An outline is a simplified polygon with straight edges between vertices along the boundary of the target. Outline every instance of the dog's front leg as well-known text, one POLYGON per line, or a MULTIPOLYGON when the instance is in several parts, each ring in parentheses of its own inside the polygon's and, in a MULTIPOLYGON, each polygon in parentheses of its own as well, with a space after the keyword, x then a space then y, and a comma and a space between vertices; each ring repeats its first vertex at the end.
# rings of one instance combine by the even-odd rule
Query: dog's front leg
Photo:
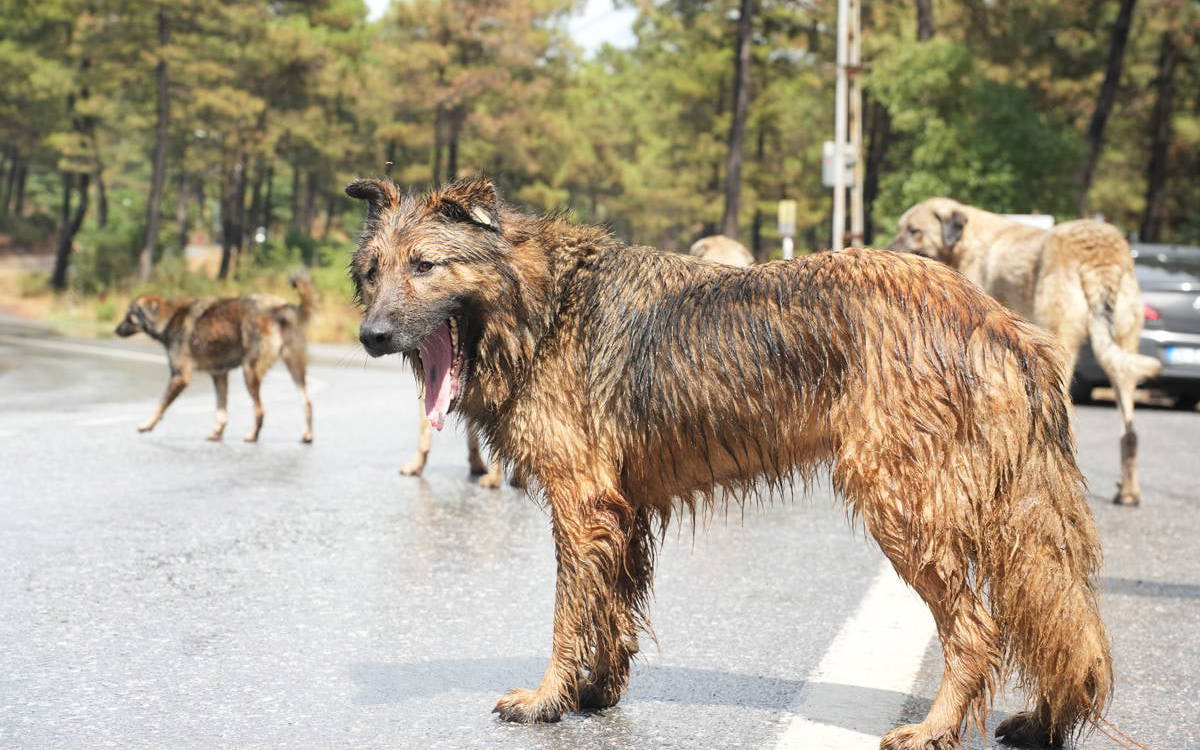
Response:
POLYGON ((628 544, 627 530, 631 527, 634 513, 627 501, 613 489, 593 489, 577 486, 568 489, 548 488, 558 561, 551 660, 538 688, 513 690, 499 700, 494 710, 503 720, 525 723, 558 721, 564 711, 578 708, 578 696, 584 669, 590 668, 595 651, 612 649, 618 645, 596 642, 612 637, 609 625, 615 608, 621 606, 617 587, 628 544))
POLYGON ((161 419, 169 406, 188 384, 190 379, 189 372, 182 371, 173 371, 166 390, 160 402, 153 415, 145 422, 138 426, 139 432, 146 432, 152 430, 161 419))

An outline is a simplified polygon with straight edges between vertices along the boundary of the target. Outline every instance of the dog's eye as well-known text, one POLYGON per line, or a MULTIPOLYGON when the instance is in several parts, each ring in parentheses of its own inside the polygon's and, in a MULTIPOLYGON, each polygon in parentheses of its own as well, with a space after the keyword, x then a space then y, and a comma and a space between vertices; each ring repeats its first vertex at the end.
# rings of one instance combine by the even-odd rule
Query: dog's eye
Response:
POLYGON ((427 273, 433 269, 435 264, 433 262, 426 260, 420 260, 415 265, 416 272, 422 274, 427 273))
POLYGON ((368 269, 364 276, 365 281, 370 284, 374 284, 378 276, 378 270, 376 265, 373 263, 368 269))
POLYGON ((910 228, 910 234, 915 238, 919 238, 922 233, 920 229, 914 228, 910 228))

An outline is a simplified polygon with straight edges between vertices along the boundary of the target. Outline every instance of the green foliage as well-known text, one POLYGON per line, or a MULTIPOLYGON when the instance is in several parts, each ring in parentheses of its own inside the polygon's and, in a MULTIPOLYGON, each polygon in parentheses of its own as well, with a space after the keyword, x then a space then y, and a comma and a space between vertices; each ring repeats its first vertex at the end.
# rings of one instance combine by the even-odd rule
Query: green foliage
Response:
POLYGON ((932 196, 947 196, 999 212, 1026 213, 1034 210, 1067 217, 1074 208, 1070 177, 1083 151, 1080 137, 1067 123, 1038 112, 1029 93, 1014 85, 990 80, 978 72, 973 53, 949 39, 935 39, 927 43, 907 45, 873 71, 869 82, 875 95, 887 106, 899 137, 889 157, 904 168, 891 170, 883 179, 876 210, 893 222, 907 207, 932 196))

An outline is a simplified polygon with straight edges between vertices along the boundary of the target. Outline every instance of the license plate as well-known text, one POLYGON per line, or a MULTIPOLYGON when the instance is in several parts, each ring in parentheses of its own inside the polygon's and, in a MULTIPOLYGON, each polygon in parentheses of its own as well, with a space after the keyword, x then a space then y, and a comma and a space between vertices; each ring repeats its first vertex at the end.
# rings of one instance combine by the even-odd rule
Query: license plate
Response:
POLYGON ((1165 350, 1165 359, 1168 364, 1177 365, 1200 365, 1200 347, 1180 346, 1168 346, 1165 350))

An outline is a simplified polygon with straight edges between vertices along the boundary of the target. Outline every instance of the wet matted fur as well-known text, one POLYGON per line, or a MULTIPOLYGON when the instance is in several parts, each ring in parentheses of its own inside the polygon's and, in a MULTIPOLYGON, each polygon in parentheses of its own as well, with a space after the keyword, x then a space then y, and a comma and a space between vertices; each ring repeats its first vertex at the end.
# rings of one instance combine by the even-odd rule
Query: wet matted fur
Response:
POLYGON ((256 442, 262 427, 264 413, 259 393, 263 377, 277 359, 282 359, 299 391, 305 419, 302 443, 312 443, 312 406, 306 387, 306 347, 305 328, 316 307, 316 291, 307 275, 297 271, 290 280, 299 293, 300 305, 294 305, 277 296, 258 294, 235 298, 191 300, 168 299, 155 295, 144 295, 132 301, 115 333, 124 337, 143 332, 163 344, 166 349, 171 376, 165 393, 151 418, 139 426, 139 432, 151 431, 162 418, 167 408, 189 383, 193 370, 211 373, 217 401, 217 419, 209 440, 221 440, 227 421, 228 372, 242 366, 247 389, 254 404, 255 425, 244 439, 248 442, 256 442))
POLYGON ((901 217, 898 233, 888 249, 915 253, 948 263, 1009 308, 1050 331, 1064 347, 1068 357, 1066 373, 1070 378, 1080 346, 1087 337, 1116 394, 1121 418, 1121 473, 1114 502, 1137 506, 1141 498, 1137 467, 1137 437, 1133 426, 1134 392, 1139 381, 1157 374, 1162 366, 1157 360, 1137 353, 1144 312, 1129 245, 1114 226, 1094 220, 1069 221, 1047 230, 1020 224, 1004 217, 945 198, 933 198, 913 206, 901 217))
POLYGON ((980 727, 997 683, 1014 670, 1031 698, 1031 709, 1006 720, 999 731, 1009 741, 1027 744, 1062 739, 1102 712, 1113 684, 1108 640, 1098 614, 1093 582, 1102 554, 1075 460, 1060 348, 1048 334, 1016 317, 946 266, 911 255, 858 249, 739 269, 620 243, 604 229, 520 213, 500 202, 489 180, 461 180, 426 196, 402 196, 390 181, 358 180, 346 192, 369 203, 366 224, 350 269, 363 305, 363 341, 371 354, 405 353, 428 388, 446 388, 448 409, 462 413, 503 456, 537 480, 549 507, 558 561, 551 660, 539 688, 508 692, 495 706, 502 719, 521 722, 556 721, 564 711, 614 706, 624 689, 647 615, 655 553, 662 530, 678 509, 697 511, 719 487, 737 495, 781 488, 828 468, 837 491, 933 614, 945 655, 945 678, 923 723, 895 728, 882 739, 884 749, 939 750, 956 747, 967 723, 980 727), (432 362, 420 361, 435 339, 454 350, 432 362))

